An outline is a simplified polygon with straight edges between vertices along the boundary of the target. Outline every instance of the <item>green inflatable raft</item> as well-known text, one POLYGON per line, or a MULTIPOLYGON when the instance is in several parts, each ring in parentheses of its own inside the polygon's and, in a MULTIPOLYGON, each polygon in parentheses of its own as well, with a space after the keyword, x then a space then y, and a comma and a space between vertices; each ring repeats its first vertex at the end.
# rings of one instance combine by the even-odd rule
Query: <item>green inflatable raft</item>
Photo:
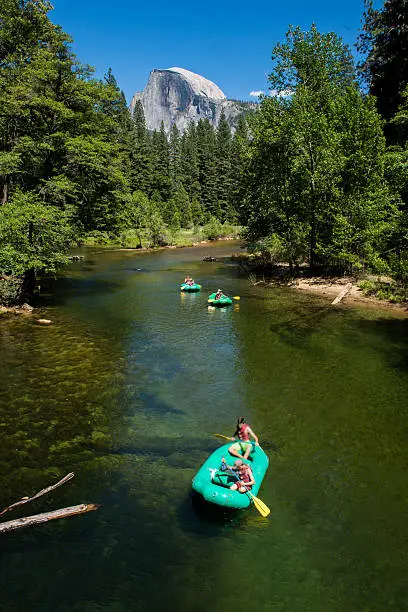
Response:
MULTIPOLYGON (((236 459, 228 451, 230 444, 222 446, 212 453, 204 463, 192 481, 192 486, 193 490, 201 495, 207 502, 232 509, 244 509, 250 506, 252 502, 250 495, 231 490, 228 487, 236 481, 233 475, 229 472, 220 471, 221 463, 223 456, 230 467, 236 459)), ((250 492, 256 497, 269 464, 269 458, 262 449, 254 445, 249 460, 245 462, 251 465, 255 483, 250 492)))
POLYGON ((208 296, 208 304, 213 306, 220 307, 224 307, 232 304, 233 303, 232 299, 226 296, 223 296, 217 300, 215 300, 216 293, 214 293, 208 296))
POLYGON ((201 285, 195 283, 191 285, 185 284, 187 283, 182 283, 181 286, 181 291, 190 292, 199 292, 201 289, 201 285))

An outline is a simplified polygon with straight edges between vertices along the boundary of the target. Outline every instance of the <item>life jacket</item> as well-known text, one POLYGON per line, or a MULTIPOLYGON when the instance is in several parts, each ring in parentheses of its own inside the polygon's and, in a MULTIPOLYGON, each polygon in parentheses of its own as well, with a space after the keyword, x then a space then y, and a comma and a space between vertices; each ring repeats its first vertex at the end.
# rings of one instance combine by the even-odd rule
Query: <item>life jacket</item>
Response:
POLYGON ((246 483, 250 482, 251 479, 249 471, 249 467, 245 464, 244 464, 240 466, 241 467, 237 470, 237 474, 241 482, 246 483))
POLYGON ((249 434, 248 430, 249 428, 248 424, 244 423, 242 424, 241 424, 238 432, 238 436, 239 440, 246 442, 250 440, 249 434))

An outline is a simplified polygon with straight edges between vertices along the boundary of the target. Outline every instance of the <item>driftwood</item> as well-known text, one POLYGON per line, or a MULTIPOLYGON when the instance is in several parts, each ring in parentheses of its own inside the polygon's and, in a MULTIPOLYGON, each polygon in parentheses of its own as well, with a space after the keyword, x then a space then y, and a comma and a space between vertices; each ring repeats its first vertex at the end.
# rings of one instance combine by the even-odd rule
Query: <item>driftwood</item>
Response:
POLYGON ((252 286, 255 286, 259 284, 266 284, 265 277, 263 277, 263 280, 257 281, 256 275, 252 274, 252 273, 248 275, 248 278, 252 286))
POLYGON ((68 507, 52 511, 26 517, 21 518, 6 522, 0 523, 0 534, 10 532, 22 528, 44 523, 56 519, 65 518, 71 516, 85 513, 96 510, 100 507, 96 504, 80 504, 80 505, 68 507))
POLYGON ((7 507, 1 512, 0 511, 0 516, 13 509, 20 506, 32 501, 53 490, 58 487, 72 479, 74 477, 74 473, 70 473, 66 475, 66 476, 56 483, 40 491, 31 497, 24 497, 19 501, 14 503, 7 507))
POLYGON ((332 302, 331 305, 335 305, 339 303, 346 295, 350 290, 352 286, 352 283, 347 283, 347 284, 338 295, 332 302))

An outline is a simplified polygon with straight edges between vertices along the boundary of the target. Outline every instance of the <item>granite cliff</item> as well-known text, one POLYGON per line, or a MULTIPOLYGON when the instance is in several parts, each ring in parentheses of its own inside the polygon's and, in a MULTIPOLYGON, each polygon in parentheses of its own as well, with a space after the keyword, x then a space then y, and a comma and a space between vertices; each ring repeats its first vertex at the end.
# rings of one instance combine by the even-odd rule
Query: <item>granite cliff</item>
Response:
POLYGON ((227 99, 225 95, 215 83, 201 76, 183 68, 174 67, 164 70, 154 69, 150 74, 148 82, 144 90, 134 94, 130 107, 132 113, 137 100, 141 101, 145 114, 147 129, 152 130, 159 130, 162 122, 167 133, 175 123, 182 133, 191 122, 197 123, 201 119, 208 119, 216 127, 223 111, 233 131, 239 115, 257 107, 256 103, 240 102, 227 99))

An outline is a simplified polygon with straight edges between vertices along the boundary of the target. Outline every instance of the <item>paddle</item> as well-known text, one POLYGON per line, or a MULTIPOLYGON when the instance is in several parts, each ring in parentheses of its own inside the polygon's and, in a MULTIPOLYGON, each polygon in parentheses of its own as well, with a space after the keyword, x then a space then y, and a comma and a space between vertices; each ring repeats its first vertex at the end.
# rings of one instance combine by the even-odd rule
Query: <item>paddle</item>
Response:
MULTIPOLYGON (((270 514, 270 510, 263 501, 253 495, 245 485, 243 482, 242 485, 246 490, 247 494, 249 495, 253 502, 256 508, 262 516, 266 518, 270 514)), ((227 470, 236 478, 238 482, 241 482, 238 476, 234 471, 230 469, 228 465, 225 463, 227 470)))
MULTIPOLYGON (((234 441, 239 442, 239 440, 234 437, 229 437, 219 434, 215 433, 211 434, 219 438, 231 441, 234 441)), ((255 443, 256 442, 250 441, 250 442, 253 446, 255 443)), ((258 447, 262 449, 260 450, 263 450, 259 444, 258 443, 258 447)))
POLYGON ((232 437, 228 437, 220 434, 215 433, 211 434, 222 439, 229 440, 229 441, 233 441, 236 439, 232 437))

